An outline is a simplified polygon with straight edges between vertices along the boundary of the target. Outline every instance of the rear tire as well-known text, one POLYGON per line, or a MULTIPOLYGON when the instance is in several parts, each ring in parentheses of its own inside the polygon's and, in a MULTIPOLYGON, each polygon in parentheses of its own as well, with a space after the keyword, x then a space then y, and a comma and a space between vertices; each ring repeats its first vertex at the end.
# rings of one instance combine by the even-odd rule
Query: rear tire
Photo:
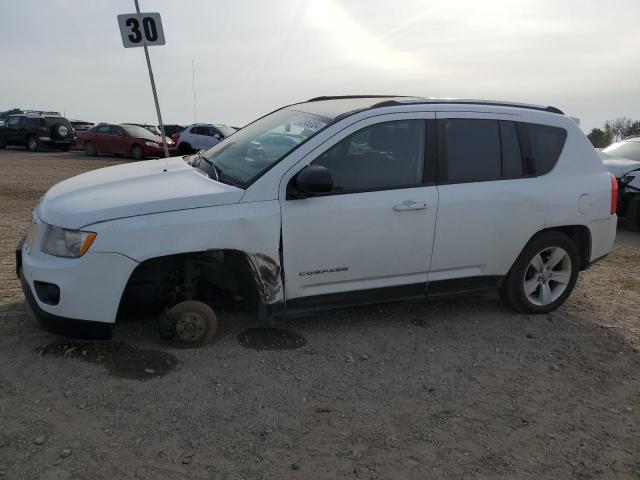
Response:
POLYGON ((84 144, 85 155, 90 156, 95 156, 97 155, 97 151, 95 147, 92 142, 88 141, 84 144))
POLYGON ((631 200, 627 206, 625 214, 625 227, 629 230, 636 232, 640 232, 640 193, 631 200))
POLYGON ((131 156, 136 160, 140 160, 144 158, 144 152, 141 146, 139 145, 134 145, 131 150, 131 156))
POLYGON ((571 293, 577 280, 580 265, 578 250, 570 238, 560 232, 546 232, 536 236, 527 244, 509 272, 503 284, 502 295, 503 299, 507 305, 521 313, 538 314, 549 313, 561 306, 571 293))
POLYGON ((27 150, 33 152, 37 152, 40 148, 40 143, 37 137, 33 135, 30 135, 27 139, 26 146, 27 150))

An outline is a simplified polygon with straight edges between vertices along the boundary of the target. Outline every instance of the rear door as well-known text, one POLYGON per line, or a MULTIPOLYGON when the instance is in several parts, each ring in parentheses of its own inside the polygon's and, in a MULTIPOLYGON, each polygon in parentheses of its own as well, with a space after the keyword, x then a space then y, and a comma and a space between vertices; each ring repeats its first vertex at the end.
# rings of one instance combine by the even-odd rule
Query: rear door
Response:
POLYGON ((109 141, 111 137, 111 125, 101 125, 96 128, 93 140, 96 148, 99 152, 104 153, 112 153, 110 143, 109 141))
POLYGON ((449 285, 470 289, 494 285, 498 277, 506 274, 524 246, 534 233, 543 228, 545 221, 545 187, 542 180, 536 176, 529 156, 523 154, 523 142, 524 123, 512 121, 512 116, 499 114, 463 112, 437 112, 439 147, 438 178, 439 201, 438 214, 430 275, 429 293, 445 291, 449 285), (464 283, 454 281, 464 278, 464 283))
POLYGON ((353 295, 355 304, 359 295, 370 296, 369 301, 382 301, 387 294, 393 297, 425 295, 438 202, 438 193, 433 181, 435 173, 435 135, 427 135, 435 129, 432 113, 382 115, 362 121, 349 127, 310 154, 284 177, 280 193, 282 220, 283 259, 287 301, 301 297, 329 298, 328 294, 353 295), (287 198, 287 184, 307 164, 324 166, 331 172, 335 187, 330 193, 302 199, 287 198))

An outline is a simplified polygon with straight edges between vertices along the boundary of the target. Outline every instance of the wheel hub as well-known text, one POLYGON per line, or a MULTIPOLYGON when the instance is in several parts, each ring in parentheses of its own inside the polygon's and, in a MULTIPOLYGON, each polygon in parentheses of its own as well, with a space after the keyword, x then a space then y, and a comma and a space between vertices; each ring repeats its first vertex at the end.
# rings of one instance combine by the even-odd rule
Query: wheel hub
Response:
POLYGON ((189 312, 191 313, 185 313, 180 316, 176 324, 176 333, 181 340, 186 341, 196 341, 204 335, 206 328, 206 320, 196 313, 189 312))

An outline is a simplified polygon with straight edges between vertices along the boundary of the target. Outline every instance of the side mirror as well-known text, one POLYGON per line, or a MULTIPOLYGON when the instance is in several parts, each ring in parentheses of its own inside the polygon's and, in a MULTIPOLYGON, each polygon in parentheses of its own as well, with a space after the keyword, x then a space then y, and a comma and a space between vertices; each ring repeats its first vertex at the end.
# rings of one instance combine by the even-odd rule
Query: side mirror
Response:
POLYGON ((292 183, 296 187, 289 192, 292 198, 306 198, 317 194, 330 192, 333 188, 333 181, 331 173, 326 167, 318 165, 311 165, 302 169, 294 178, 292 183))

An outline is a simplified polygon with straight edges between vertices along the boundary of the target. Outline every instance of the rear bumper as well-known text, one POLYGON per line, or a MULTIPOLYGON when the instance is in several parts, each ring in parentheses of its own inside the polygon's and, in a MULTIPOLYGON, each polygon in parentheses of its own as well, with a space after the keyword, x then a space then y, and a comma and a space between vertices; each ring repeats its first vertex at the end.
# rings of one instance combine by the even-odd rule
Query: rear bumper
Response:
POLYGON ((69 146, 75 143, 75 138, 63 139, 55 139, 48 136, 40 136, 38 138, 40 143, 45 146, 69 146))
POLYGON ((615 241, 617 228, 617 215, 611 215, 609 218, 592 222, 588 226, 591 236, 591 253, 589 263, 591 264, 608 254, 612 249, 615 241))

